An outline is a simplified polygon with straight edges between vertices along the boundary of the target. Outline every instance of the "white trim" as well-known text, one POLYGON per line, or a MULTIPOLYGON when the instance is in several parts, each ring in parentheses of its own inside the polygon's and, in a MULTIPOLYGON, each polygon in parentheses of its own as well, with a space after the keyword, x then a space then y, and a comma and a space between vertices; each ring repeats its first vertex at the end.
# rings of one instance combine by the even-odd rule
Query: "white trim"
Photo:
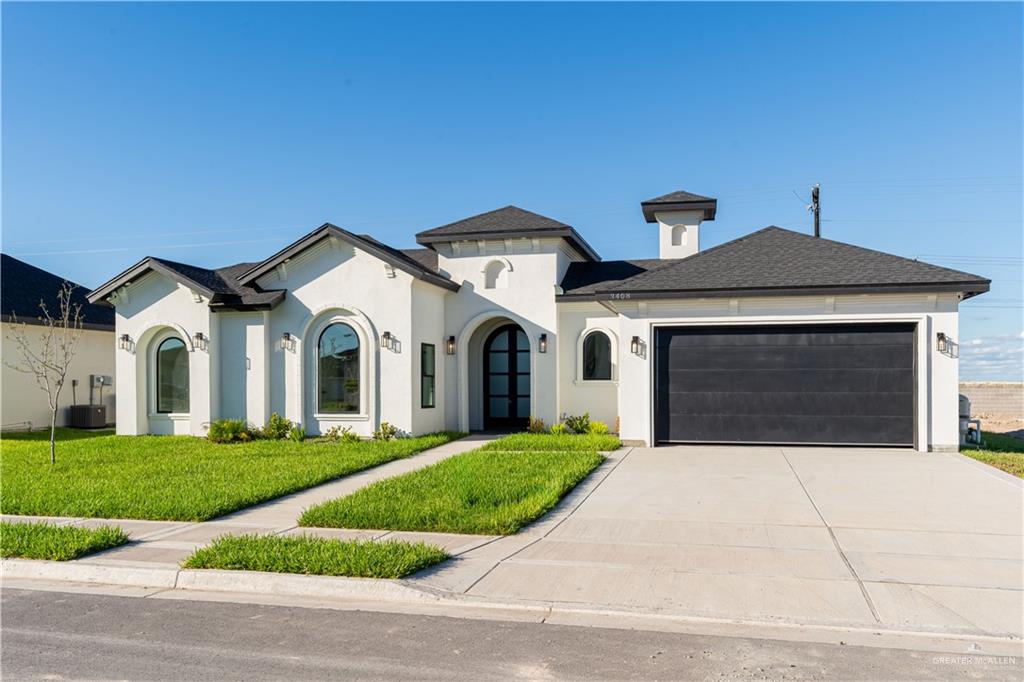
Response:
POLYGON ((486 261, 479 271, 483 274, 486 274, 486 270, 491 263, 496 262, 500 262, 504 264, 505 268, 508 272, 513 272, 513 267, 509 259, 502 257, 495 257, 486 261))

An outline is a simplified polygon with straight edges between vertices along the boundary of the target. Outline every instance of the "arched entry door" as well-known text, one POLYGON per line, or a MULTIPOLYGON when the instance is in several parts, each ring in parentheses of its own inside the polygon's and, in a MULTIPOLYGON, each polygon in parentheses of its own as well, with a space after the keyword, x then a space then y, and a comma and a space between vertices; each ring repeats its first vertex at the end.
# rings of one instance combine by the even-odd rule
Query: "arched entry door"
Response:
POLYGON ((499 328, 490 334, 484 346, 484 429, 513 429, 526 427, 530 413, 530 357, 529 342, 525 333, 518 325, 509 324, 499 328))

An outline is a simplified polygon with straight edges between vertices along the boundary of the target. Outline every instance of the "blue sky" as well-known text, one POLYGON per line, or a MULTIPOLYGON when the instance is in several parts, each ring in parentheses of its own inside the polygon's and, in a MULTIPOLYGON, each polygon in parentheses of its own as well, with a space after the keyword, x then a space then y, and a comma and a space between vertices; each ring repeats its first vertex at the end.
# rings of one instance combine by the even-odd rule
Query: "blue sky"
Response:
POLYGON ((401 247, 414 246, 414 232, 511 203, 574 224, 606 259, 656 256, 656 231, 641 219, 639 200, 683 188, 719 198, 718 219, 701 232, 707 247, 771 224, 810 231, 804 203, 810 183, 822 183, 823 235, 992 277, 992 291, 961 307, 962 375, 966 378, 1021 378, 1022 315, 1022 6, 1018 4, 487 4, 2 4, 2 243, 4 251, 92 287, 148 254, 211 267, 261 259, 326 220, 401 247))

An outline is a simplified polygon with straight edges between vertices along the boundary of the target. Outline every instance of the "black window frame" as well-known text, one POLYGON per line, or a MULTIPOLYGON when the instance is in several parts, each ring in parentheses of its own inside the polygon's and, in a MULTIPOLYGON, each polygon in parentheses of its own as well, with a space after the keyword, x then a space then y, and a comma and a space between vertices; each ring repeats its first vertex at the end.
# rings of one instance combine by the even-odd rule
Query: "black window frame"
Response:
MULTIPOLYGON (((363 391, 363 364, 362 356, 363 344, 359 334, 353 325, 343 321, 337 320, 329 323, 321 330, 317 338, 316 355, 316 414, 332 417, 339 416, 362 415, 363 391), (355 358, 356 375, 354 379, 356 383, 354 410, 324 409, 323 384, 324 380, 323 365, 323 341, 328 332, 336 327, 345 327, 351 332, 355 340, 355 346, 347 351, 354 352, 355 358)), ((347 388, 346 393, 352 393, 347 388)), ((333 377, 338 379, 343 377, 333 377)))
POLYGON ((420 366, 421 371, 420 384, 421 409, 431 409, 436 408, 436 348, 434 344, 425 343, 421 343, 420 366), (428 405, 425 399, 425 388, 429 382, 431 401, 428 405), (427 363, 424 361, 426 352, 429 347, 431 360, 428 374, 427 370, 427 363))
MULTIPOLYGON (((582 356, 581 361, 582 381, 612 381, 614 378, 614 369, 612 357, 612 351, 613 347, 610 335, 602 330, 592 330, 584 336, 581 352, 582 356), (607 376, 588 376, 588 359, 587 355, 588 343, 592 343, 596 342, 595 336, 601 335, 607 345, 607 376)), ((592 374, 601 374, 596 366, 592 374)))
POLYGON ((188 346, 182 339, 177 336, 168 336, 158 343, 155 351, 154 360, 155 388, 155 413, 168 415, 171 414, 189 414, 191 402, 190 399, 190 372, 188 356, 188 346), (185 411, 168 409, 162 409, 161 392, 161 352, 165 344, 173 341, 180 345, 181 350, 184 351, 186 360, 185 365, 186 374, 185 395, 185 401, 187 404, 185 411))

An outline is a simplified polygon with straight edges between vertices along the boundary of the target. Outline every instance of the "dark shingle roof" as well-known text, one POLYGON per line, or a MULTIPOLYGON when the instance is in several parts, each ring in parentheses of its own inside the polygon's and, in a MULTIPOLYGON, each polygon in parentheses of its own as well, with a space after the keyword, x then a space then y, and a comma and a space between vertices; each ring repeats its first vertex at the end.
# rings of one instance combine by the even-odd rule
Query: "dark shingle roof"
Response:
POLYGON ((438 267, 438 254, 435 250, 426 248, 420 249, 405 249, 401 250, 402 253, 416 261, 422 266, 434 272, 439 272, 438 267))
POLYGON ((416 235, 417 242, 424 245, 457 240, 493 239, 531 237, 563 237, 586 257, 595 261, 600 259, 594 250, 571 226, 551 218, 511 205, 421 232, 416 235))
MULTIPOLYGON (((0 259, 0 309, 4 321, 8 321, 11 315, 17 315, 19 322, 34 323, 42 313, 39 306, 41 300, 45 302, 50 314, 55 316, 59 314, 59 304, 57 294, 65 280, 58 276, 3 253, 0 259)), ((88 290, 73 282, 68 282, 75 287, 71 297, 74 304, 80 304, 84 328, 114 330, 115 316, 113 308, 89 303, 85 296, 88 290)))
POLYGON ((605 276, 601 269, 587 264, 572 264, 562 286, 566 296, 630 293, 635 298, 654 297, 784 293, 790 292, 946 290, 977 294, 988 290, 989 280, 978 276, 885 253, 771 226, 689 257, 652 262, 641 260, 643 271, 627 278, 605 276))
POLYGON ((703 220, 714 220, 717 209, 717 199, 680 190, 649 199, 641 202, 641 209, 646 221, 650 223, 656 222, 655 213, 659 211, 684 210, 704 210, 703 220))
POLYGON ((644 273, 654 268, 664 266, 668 261, 658 259, 604 261, 595 263, 585 262, 571 262, 561 284, 564 293, 578 295, 594 293, 644 273))
POLYGON ((246 262, 214 269, 208 269, 159 258, 150 259, 163 265, 190 281, 203 286, 211 292, 211 306, 219 308, 236 308, 271 307, 284 298, 284 292, 280 290, 265 290, 255 285, 242 285, 237 281, 238 276, 254 267, 256 263, 246 262))

